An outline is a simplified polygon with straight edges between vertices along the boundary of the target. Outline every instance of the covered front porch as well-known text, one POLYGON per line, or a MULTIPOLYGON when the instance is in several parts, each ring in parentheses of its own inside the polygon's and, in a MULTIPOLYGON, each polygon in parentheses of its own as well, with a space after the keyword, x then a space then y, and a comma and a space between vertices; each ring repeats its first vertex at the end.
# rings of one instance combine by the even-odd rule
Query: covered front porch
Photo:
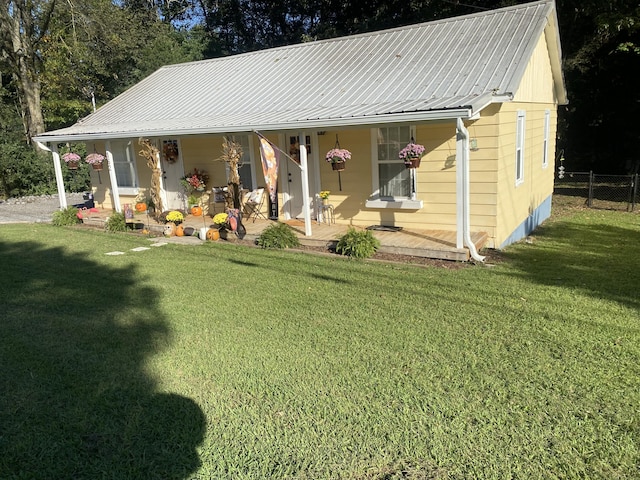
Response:
MULTIPOLYGON (((372 233, 381 243, 380 252, 454 261, 468 261, 470 257, 469 248, 456 248, 456 232, 439 230, 422 230, 411 228, 403 228, 395 229, 371 226, 372 233)), ((311 236, 306 235, 304 222, 300 220, 287 220, 286 223, 293 229, 303 246, 324 247, 335 245, 338 238, 347 232, 349 226, 338 224, 313 222, 311 236)), ((164 225, 157 223, 151 217, 144 214, 137 214, 129 223, 133 230, 147 229, 152 235, 161 235, 164 225)), ((258 218, 245 220, 243 224, 246 230, 245 240, 254 241, 273 221, 258 218)), ((111 214, 111 210, 100 210, 93 212, 86 209, 83 213, 83 223, 92 226, 103 227, 107 217, 111 214)), ((183 224, 198 230, 212 225, 211 217, 187 215, 183 224)), ((486 245, 489 235, 485 232, 471 232, 471 238, 478 252, 486 245)), ((195 242, 196 237, 169 237, 174 241, 195 242)), ((236 238, 231 234, 231 242, 236 238)))

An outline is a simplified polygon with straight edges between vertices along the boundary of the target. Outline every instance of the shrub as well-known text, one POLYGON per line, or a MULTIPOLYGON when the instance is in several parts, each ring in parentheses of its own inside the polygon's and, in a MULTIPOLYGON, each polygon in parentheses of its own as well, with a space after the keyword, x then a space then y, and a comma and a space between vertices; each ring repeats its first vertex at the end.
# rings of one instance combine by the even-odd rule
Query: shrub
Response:
POLYGON ((75 207, 71 206, 63 210, 59 210, 54 212, 52 218, 52 224, 56 226, 64 226, 75 225, 81 222, 80 218, 78 216, 79 209, 75 207))
POLYGON ((275 248, 282 249, 300 246, 300 243, 293 230, 287 224, 281 223, 274 223, 264 230, 257 239, 256 243, 263 248, 275 248))
POLYGON ((126 231, 127 226, 125 217, 123 213, 115 212, 111 214, 105 223, 105 229, 109 232, 121 232, 126 231))
POLYGON ((357 230, 353 228, 350 228, 346 234, 339 238, 336 248, 337 253, 355 258, 367 258, 373 256, 380 246, 379 240, 375 238, 370 230, 357 230))

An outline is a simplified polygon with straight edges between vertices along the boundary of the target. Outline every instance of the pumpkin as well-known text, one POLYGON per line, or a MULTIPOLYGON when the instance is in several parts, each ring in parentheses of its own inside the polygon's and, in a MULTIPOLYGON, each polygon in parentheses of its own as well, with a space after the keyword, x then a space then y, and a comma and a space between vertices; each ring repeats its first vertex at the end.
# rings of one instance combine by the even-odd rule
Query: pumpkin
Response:
POLYGON ((215 241, 219 240, 220 236, 220 234, 218 230, 213 228, 209 228, 206 233, 206 237, 208 240, 215 241))
POLYGON ((147 210, 147 206, 146 203, 142 202, 140 202, 135 204, 135 210, 138 212, 144 212, 147 210))
POLYGON ((194 236, 196 231, 196 229, 192 227, 185 227, 183 228, 184 236, 194 236))
POLYGON ((175 224, 171 222, 170 222, 165 225, 165 226, 163 230, 164 235, 169 237, 174 235, 177 228, 175 224))
POLYGON ((175 230, 175 235, 181 237, 185 235, 184 228, 185 227, 181 224, 177 226, 175 230))
POLYGON ((202 207, 198 206, 193 206, 191 209, 191 214, 195 216, 201 216, 203 212, 203 211, 202 207))

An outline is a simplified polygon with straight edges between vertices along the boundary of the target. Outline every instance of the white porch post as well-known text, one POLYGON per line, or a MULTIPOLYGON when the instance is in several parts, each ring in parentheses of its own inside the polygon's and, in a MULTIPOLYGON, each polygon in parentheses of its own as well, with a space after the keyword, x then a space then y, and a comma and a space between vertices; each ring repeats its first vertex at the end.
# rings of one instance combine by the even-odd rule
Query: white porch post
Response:
POLYGON ((306 145, 304 132, 301 132, 299 137, 300 153, 301 178, 302 184, 303 208, 303 214, 305 225, 305 236, 312 236, 310 207, 309 194, 309 189, 308 166, 306 145))
POLYGON ((464 152, 464 140, 463 135, 457 124, 456 129, 456 248, 464 248, 464 217, 465 213, 464 202, 465 195, 464 162, 463 158, 464 152))
POLYGON ((61 159, 60 155, 58 151, 57 144, 53 143, 51 150, 53 158, 55 175, 59 199, 60 210, 67 209, 67 202, 62 171, 61 163, 61 159))
POLYGON ((118 213, 122 212, 120 201, 119 192, 113 158, 110 141, 106 141, 105 144, 107 163, 110 178, 112 199, 114 208, 118 213))

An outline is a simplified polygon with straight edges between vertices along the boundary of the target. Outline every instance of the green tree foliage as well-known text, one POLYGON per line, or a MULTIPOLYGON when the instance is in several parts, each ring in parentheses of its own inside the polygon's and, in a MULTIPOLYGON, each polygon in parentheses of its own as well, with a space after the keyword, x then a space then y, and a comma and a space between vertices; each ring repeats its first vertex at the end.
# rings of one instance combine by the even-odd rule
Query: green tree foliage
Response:
POLYGON ((640 164, 636 146, 640 138, 637 129, 631 127, 640 112, 640 97, 638 93, 637 80, 640 74, 640 6, 636 0, 615 0, 607 2, 596 0, 558 0, 560 29, 565 60, 564 67, 570 104, 560 110, 560 130, 559 147, 565 149, 566 167, 571 170, 592 170, 602 173, 614 173, 637 172, 640 164))
POLYGON ((41 55, 40 51, 43 38, 47 31, 55 6, 55 0, 0 0, 0 71, 8 72, 13 78, 16 95, 20 102, 24 131, 28 139, 44 131, 44 122, 41 109, 41 84, 39 74, 41 67, 41 55))
POLYGON ((201 59, 203 48, 198 34, 176 29, 171 25, 149 16, 146 10, 119 7, 108 0, 89 0, 82 2, 63 4, 57 11, 45 42, 47 47, 44 51, 43 85, 47 123, 50 129, 68 125, 92 111, 92 95, 98 104, 106 102, 163 65, 201 59))
MULTIPOLYGON (((68 126, 92 112, 92 97, 99 104, 106 102, 163 65, 201 59, 206 37, 201 28, 177 29, 162 16, 150 15, 148 8, 137 5, 129 6, 107 0, 85 0, 81 2, 56 2, 52 0, 34 0, 28 1, 0 0, 0 142, 0 195, 21 195, 29 193, 50 193, 56 191, 52 178, 53 169, 50 154, 45 157, 21 147, 31 136, 44 130, 45 121, 48 130, 68 126)), ((63 167, 66 186, 72 191, 82 191, 88 187, 88 171, 84 164, 79 171, 69 172, 63 167)))

